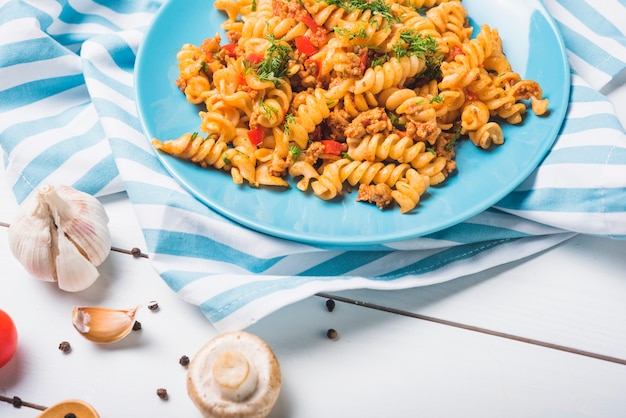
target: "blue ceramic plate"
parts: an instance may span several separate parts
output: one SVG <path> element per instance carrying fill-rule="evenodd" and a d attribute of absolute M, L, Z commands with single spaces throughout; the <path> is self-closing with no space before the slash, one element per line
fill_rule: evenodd
<path fill-rule="evenodd" d="M 505 144 L 487 151 L 479 149 L 466 140 L 457 149 L 457 170 L 442 187 L 431 187 L 415 210 L 409 214 L 400 214 L 397 208 L 382 211 L 372 205 L 356 201 L 356 192 L 344 193 L 342 200 L 326 201 L 293 188 L 282 190 L 235 185 L 228 173 L 205 168 L 159 153 L 162 163 L 175 179 L 199 200 L 221 214 L 252 229 L 279 237 L 307 243 L 329 245 L 361 245 L 403 240 L 429 234 L 457 224 L 492 206 L 519 185 L 537 166 L 553 144 L 559 130 L 567 108 L 570 85 L 569 69 L 563 42 L 554 23 L 539 0 L 512 1 L 508 0 L 464 0 L 464 4 L 474 25 L 487 24 L 498 29 L 503 40 L 503 48 L 515 71 L 524 77 L 538 81 L 549 99 L 550 115 L 538 117 L 529 112 L 523 124 L 516 126 L 504 126 Z M 205 38 L 224 33 L 220 26 L 225 17 L 214 9 L 211 0 L 170 0 L 160 10 L 146 36 L 136 62 L 136 94 L 140 118 L 148 138 L 170 139 L 200 129 L 199 108 L 188 103 L 174 83 L 178 75 L 176 53 L 184 43 L 200 44 Z"/>

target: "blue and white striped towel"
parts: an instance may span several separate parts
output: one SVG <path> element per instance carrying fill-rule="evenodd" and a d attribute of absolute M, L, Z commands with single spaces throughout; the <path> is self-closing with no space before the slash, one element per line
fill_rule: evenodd
<path fill-rule="evenodd" d="M 626 3 L 622 0 L 546 0 L 566 43 L 572 67 L 571 103 L 561 133 L 544 161 L 524 183 L 494 207 L 458 225 L 425 237 L 383 245 L 327 249 L 278 239 L 243 228 L 207 208 L 191 196 L 163 169 L 139 125 L 133 92 L 133 67 L 138 45 L 161 2 L 145 0 L 110 1 L 94 0 L 0 0 L 0 139 L 9 182 L 20 203 L 41 183 L 66 184 L 99 196 L 126 189 L 142 227 L 153 264 L 168 285 L 184 299 L 199 306 L 204 314 L 221 330 L 242 329 L 278 308 L 318 292 L 358 288 L 394 289 L 419 286 L 453 279 L 542 251 L 580 232 L 626 239 L 626 136 L 609 101 L 601 94 L 626 78 Z"/>

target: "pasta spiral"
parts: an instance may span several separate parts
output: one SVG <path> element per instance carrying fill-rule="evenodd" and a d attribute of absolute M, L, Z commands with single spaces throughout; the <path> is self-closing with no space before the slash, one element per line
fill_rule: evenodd
<path fill-rule="evenodd" d="M 316 89 L 313 94 L 309 93 L 302 93 L 302 103 L 298 106 L 294 113 L 294 119 L 292 123 L 289 123 L 289 132 L 287 135 L 289 139 L 297 144 L 301 148 L 306 148 L 309 136 L 323 120 L 329 116 L 330 112 L 324 90 L 322 89 Z"/>

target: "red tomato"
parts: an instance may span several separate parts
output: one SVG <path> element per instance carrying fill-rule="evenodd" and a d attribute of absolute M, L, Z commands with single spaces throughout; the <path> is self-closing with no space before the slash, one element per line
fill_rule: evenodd
<path fill-rule="evenodd" d="M 13 356 L 17 347 L 17 331 L 14 323 L 10 316 L 4 311 L 0 310 L 0 367 L 3 367 Z"/>
<path fill-rule="evenodd" d="M 339 155 L 341 154 L 342 150 L 342 144 L 337 141 L 333 140 L 322 140 L 321 142 L 324 146 L 324 153 L 328 154 Z"/>
<path fill-rule="evenodd" d="M 300 53 L 304 54 L 308 57 L 318 52 L 318 48 L 312 43 L 310 38 L 306 36 L 300 36 L 295 39 L 295 44 L 297 49 Z"/>
<path fill-rule="evenodd" d="M 302 16 L 302 21 L 311 31 L 316 32 L 318 31 L 319 27 L 313 18 L 310 14 L 307 13 Z"/>
<path fill-rule="evenodd" d="M 230 57 L 236 57 L 236 53 L 235 50 L 237 46 L 236 44 L 232 43 L 222 46 L 224 47 L 221 48 L 225 49 Z"/>
<path fill-rule="evenodd" d="M 262 127 L 258 127 L 254 129 L 249 131 L 248 132 L 248 136 L 252 145 L 256 146 L 263 142 L 263 135 L 264 131 Z"/>
<path fill-rule="evenodd" d="M 259 64 L 264 59 L 263 56 L 260 55 L 255 53 L 250 53 L 246 58 L 246 60 L 256 65 L 257 64 Z"/>

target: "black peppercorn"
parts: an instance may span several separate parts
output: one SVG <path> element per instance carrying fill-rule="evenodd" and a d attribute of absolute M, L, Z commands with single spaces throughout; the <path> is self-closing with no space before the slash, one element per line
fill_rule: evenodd
<path fill-rule="evenodd" d="M 335 301 L 331 299 L 328 299 L 326 302 L 326 307 L 329 312 L 332 312 L 334 310 L 335 306 Z"/>
<path fill-rule="evenodd" d="M 142 329 L 142 326 L 140 322 L 139 321 L 135 321 L 132 328 L 133 331 L 137 331 Z"/>
<path fill-rule="evenodd" d="M 77 417 L 74 413 L 70 412 L 66 414 L 65 413 L 64 418 L 77 418 Z"/>
<path fill-rule="evenodd" d="M 148 307 L 149 310 L 154 311 L 158 310 L 159 308 L 158 302 L 154 301 L 150 301 L 152 302 L 149 302 Z"/>
<path fill-rule="evenodd" d="M 190 361 L 189 357 L 185 355 L 182 355 L 179 360 L 179 364 L 185 367 L 188 366 L 188 365 Z"/>
<path fill-rule="evenodd" d="M 18 396 L 14 396 L 12 400 L 12 405 L 16 408 L 21 408 L 22 404 L 22 400 Z"/>
<path fill-rule="evenodd" d="M 140 257 L 142 254 L 140 249 L 136 247 L 135 247 L 130 250 L 131 254 L 135 257 Z"/>
<path fill-rule="evenodd" d="M 336 330 L 331 328 L 330 330 L 329 328 L 326 334 L 329 339 L 336 339 L 338 336 L 338 334 Z"/>
<path fill-rule="evenodd" d="M 158 388 L 156 392 L 158 397 L 164 400 L 167 400 L 168 398 L 167 390 L 164 388 Z"/>
<path fill-rule="evenodd" d="M 70 343 L 66 341 L 62 341 L 59 345 L 58 349 L 65 353 L 69 353 L 71 351 L 71 347 Z"/>

